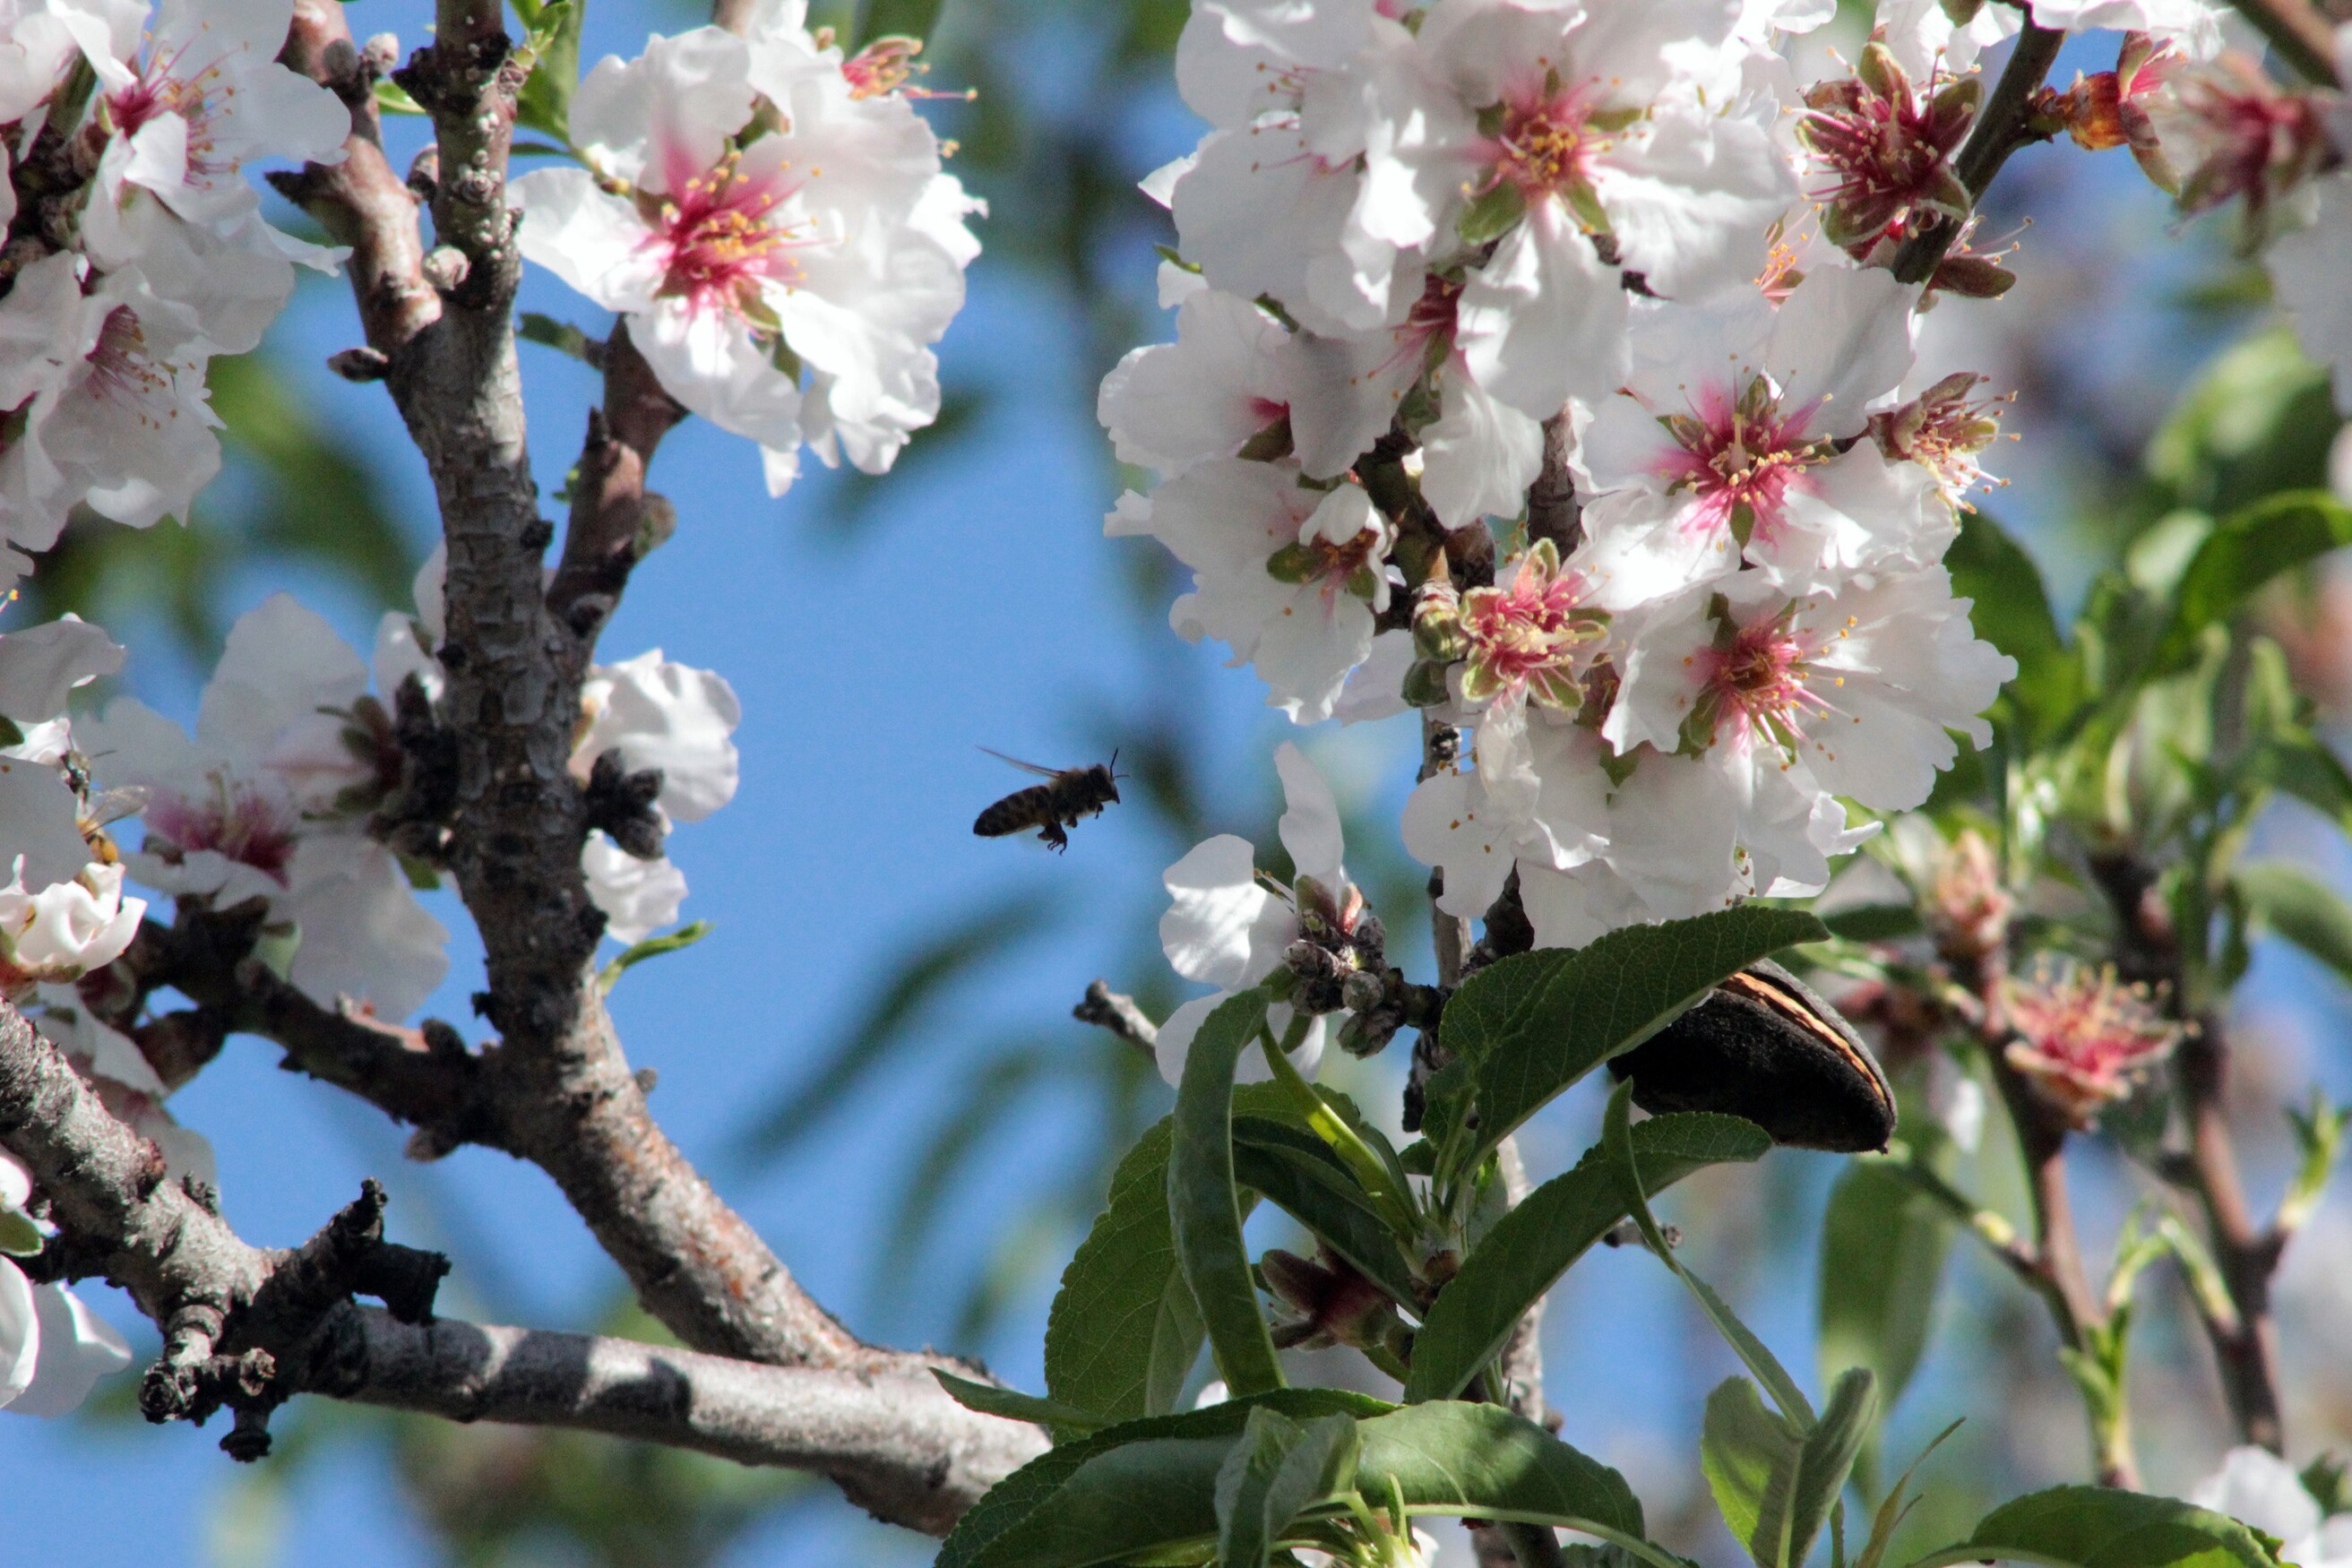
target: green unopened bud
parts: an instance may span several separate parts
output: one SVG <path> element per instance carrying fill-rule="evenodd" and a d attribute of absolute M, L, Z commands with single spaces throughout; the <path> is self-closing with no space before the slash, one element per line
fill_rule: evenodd
<path fill-rule="evenodd" d="M 1411 707 L 1424 708 L 1441 705 L 1449 700 L 1448 680 L 1449 662 L 1436 659 L 1423 659 L 1415 662 L 1407 671 L 1402 687 L 1402 697 Z"/>
<path fill-rule="evenodd" d="M 1460 624 L 1458 597 L 1448 584 L 1429 584 L 1418 595 L 1412 627 L 1415 651 L 1424 659 L 1450 662 L 1465 656 L 1468 652 L 1469 641 Z"/>

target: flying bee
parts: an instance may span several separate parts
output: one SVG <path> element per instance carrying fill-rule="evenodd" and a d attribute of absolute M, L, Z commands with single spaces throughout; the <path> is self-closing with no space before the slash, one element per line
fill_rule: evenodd
<path fill-rule="evenodd" d="M 1084 816 L 1099 815 L 1108 805 L 1119 803 L 1115 751 L 1110 763 L 1056 770 L 1024 762 L 984 747 L 989 753 L 1025 772 L 1045 777 L 1051 782 L 1021 789 L 995 802 L 982 812 L 972 826 L 976 836 L 994 837 L 1011 835 L 1034 826 L 1046 845 L 1058 851 L 1067 847 L 1066 827 L 1074 826 Z"/>

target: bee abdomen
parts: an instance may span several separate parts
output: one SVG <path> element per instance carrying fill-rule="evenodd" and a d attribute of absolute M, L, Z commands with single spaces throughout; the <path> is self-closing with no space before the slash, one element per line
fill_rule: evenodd
<path fill-rule="evenodd" d="M 973 825 L 974 835 L 983 837 L 1002 837 L 1038 826 L 1052 792 L 1052 786 L 1039 785 L 1019 791 L 991 805 L 979 815 Z"/>

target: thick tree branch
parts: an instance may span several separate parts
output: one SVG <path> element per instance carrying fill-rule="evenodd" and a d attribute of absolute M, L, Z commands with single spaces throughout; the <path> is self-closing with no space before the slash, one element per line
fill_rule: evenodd
<path fill-rule="evenodd" d="M 820 1472 L 835 1481 L 854 1502 L 891 1521 L 940 1535 L 995 1481 L 1045 1450 L 1045 1436 L 1033 1426 L 976 1414 L 956 1404 L 920 1365 L 876 1373 L 776 1367 L 612 1338 L 438 1321 L 422 1327 L 400 1324 L 384 1312 L 356 1308 L 341 1318 L 309 1373 L 308 1389 L 350 1401 L 445 1417 L 595 1432 L 707 1453 L 741 1463 Z"/>
<path fill-rule="evenodd" d="M 0 1005 L 0 1146 L 26 1164 L 61 1236 L 28 1266 L 43 1278 L 101 1273 L 122 1285 L 165 1334 L 165 1356 L 148 1373 L 142 1404 L 152 1420 L 202 1419 L 226 1403 L 238 1418 L 223 1447 L 246 1459 L 266 1453 L 268 1411 L 299 1392 L 440 1415 L 589 1430 L 827 1475 L 877 1517 L 939 1534 L 996 1480 L 1045 1447 L 1035 1428 L 965 1410 L 940 1389 L 929 1368 L 976 1371 L 943 1358 L 905 1356 L 865 1371 L 783 1369 L 610 1339 L 430 1321 L 431 1298 L 446 1261 L 382 1240 L 383 1191 L 374 1185 L 304 1247 L 288 1251 L 250 1247 L 197 1195 L 168 1179 L 155 1146 L 110 1115 L 62 1055 L 12 1009 Z M 381 1297 L 389 1311 L 354 1306 L 352 1291 Z"/>

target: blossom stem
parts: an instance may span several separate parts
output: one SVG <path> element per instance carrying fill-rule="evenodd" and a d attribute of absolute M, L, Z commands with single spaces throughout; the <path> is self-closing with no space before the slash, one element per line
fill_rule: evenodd
<path fill-rule="evenodd" d="M 1582 540 L 1581 509 L 1569 464 L 1569 450 L 1572 437 L 1565 412 L 1543 421 L 1542 466 L 1527 496 L 1527 524 L 1530 543 L 1548 539 L 1553 542 L 1563 560 L 1571 555 Z"/>
<path fill-rule="evenodd" d="M 2340 87 L 2342 83 L 2335 63 L 2335 37 L 2329 23 L 2305 0 L 2231 0 L 2236 9 L 2269 42 L 2277 54 L 2308 81 L 2318 86 Z"/>
<path fill-rule="evenodd" d="M 2187 1158 L 2164 1172 L 2195 1198 L 2206 1219 L 2209 1244 L 2229 1293 L 2231 1314 L 2217 1314 L 2198 1304 L 2231 1411 L 2242 1441 L 2283 1453 L 2284 1436 L 2271 1281 L 2284 1254 L 2289 1235 L 2278 1226 L 2259 1226 L 2247 1205 L 2227 1118 L 2228 1036 L 2220 1017 L 2209 1014 L 2189 1018 L 2189 960 L 2168 907 L 2155 895 L 2157 873 L 2138 857 L 2126 854 L 2094 858 L 2091 870 L 2116 913 L 2121 941 L 2117 963 L 2127 978 L 2161 984 L 2166 1010 L 2191 1024 L 2175 1056 L 2175 1085 L 2189 1142 Z"/>
<path fill-rule="evenodd" d="M 1980 200 L 2007 158 L 2028 141 L 2047 138 L 2032 130 L 2029 120 L 2034 97 L 2042 85 L 2067 35 L 2063 29 L 2043 28 L 2030 19 L 2030 15 L 2002 72 L 1954 166 L 1974 203 Z M 1893 273 L 1902 283 L 1917 284 L 1927 280 L 1958 237 L 1966 221 L 1942 217 L 1906 240 L 1894 259 Z"/>

